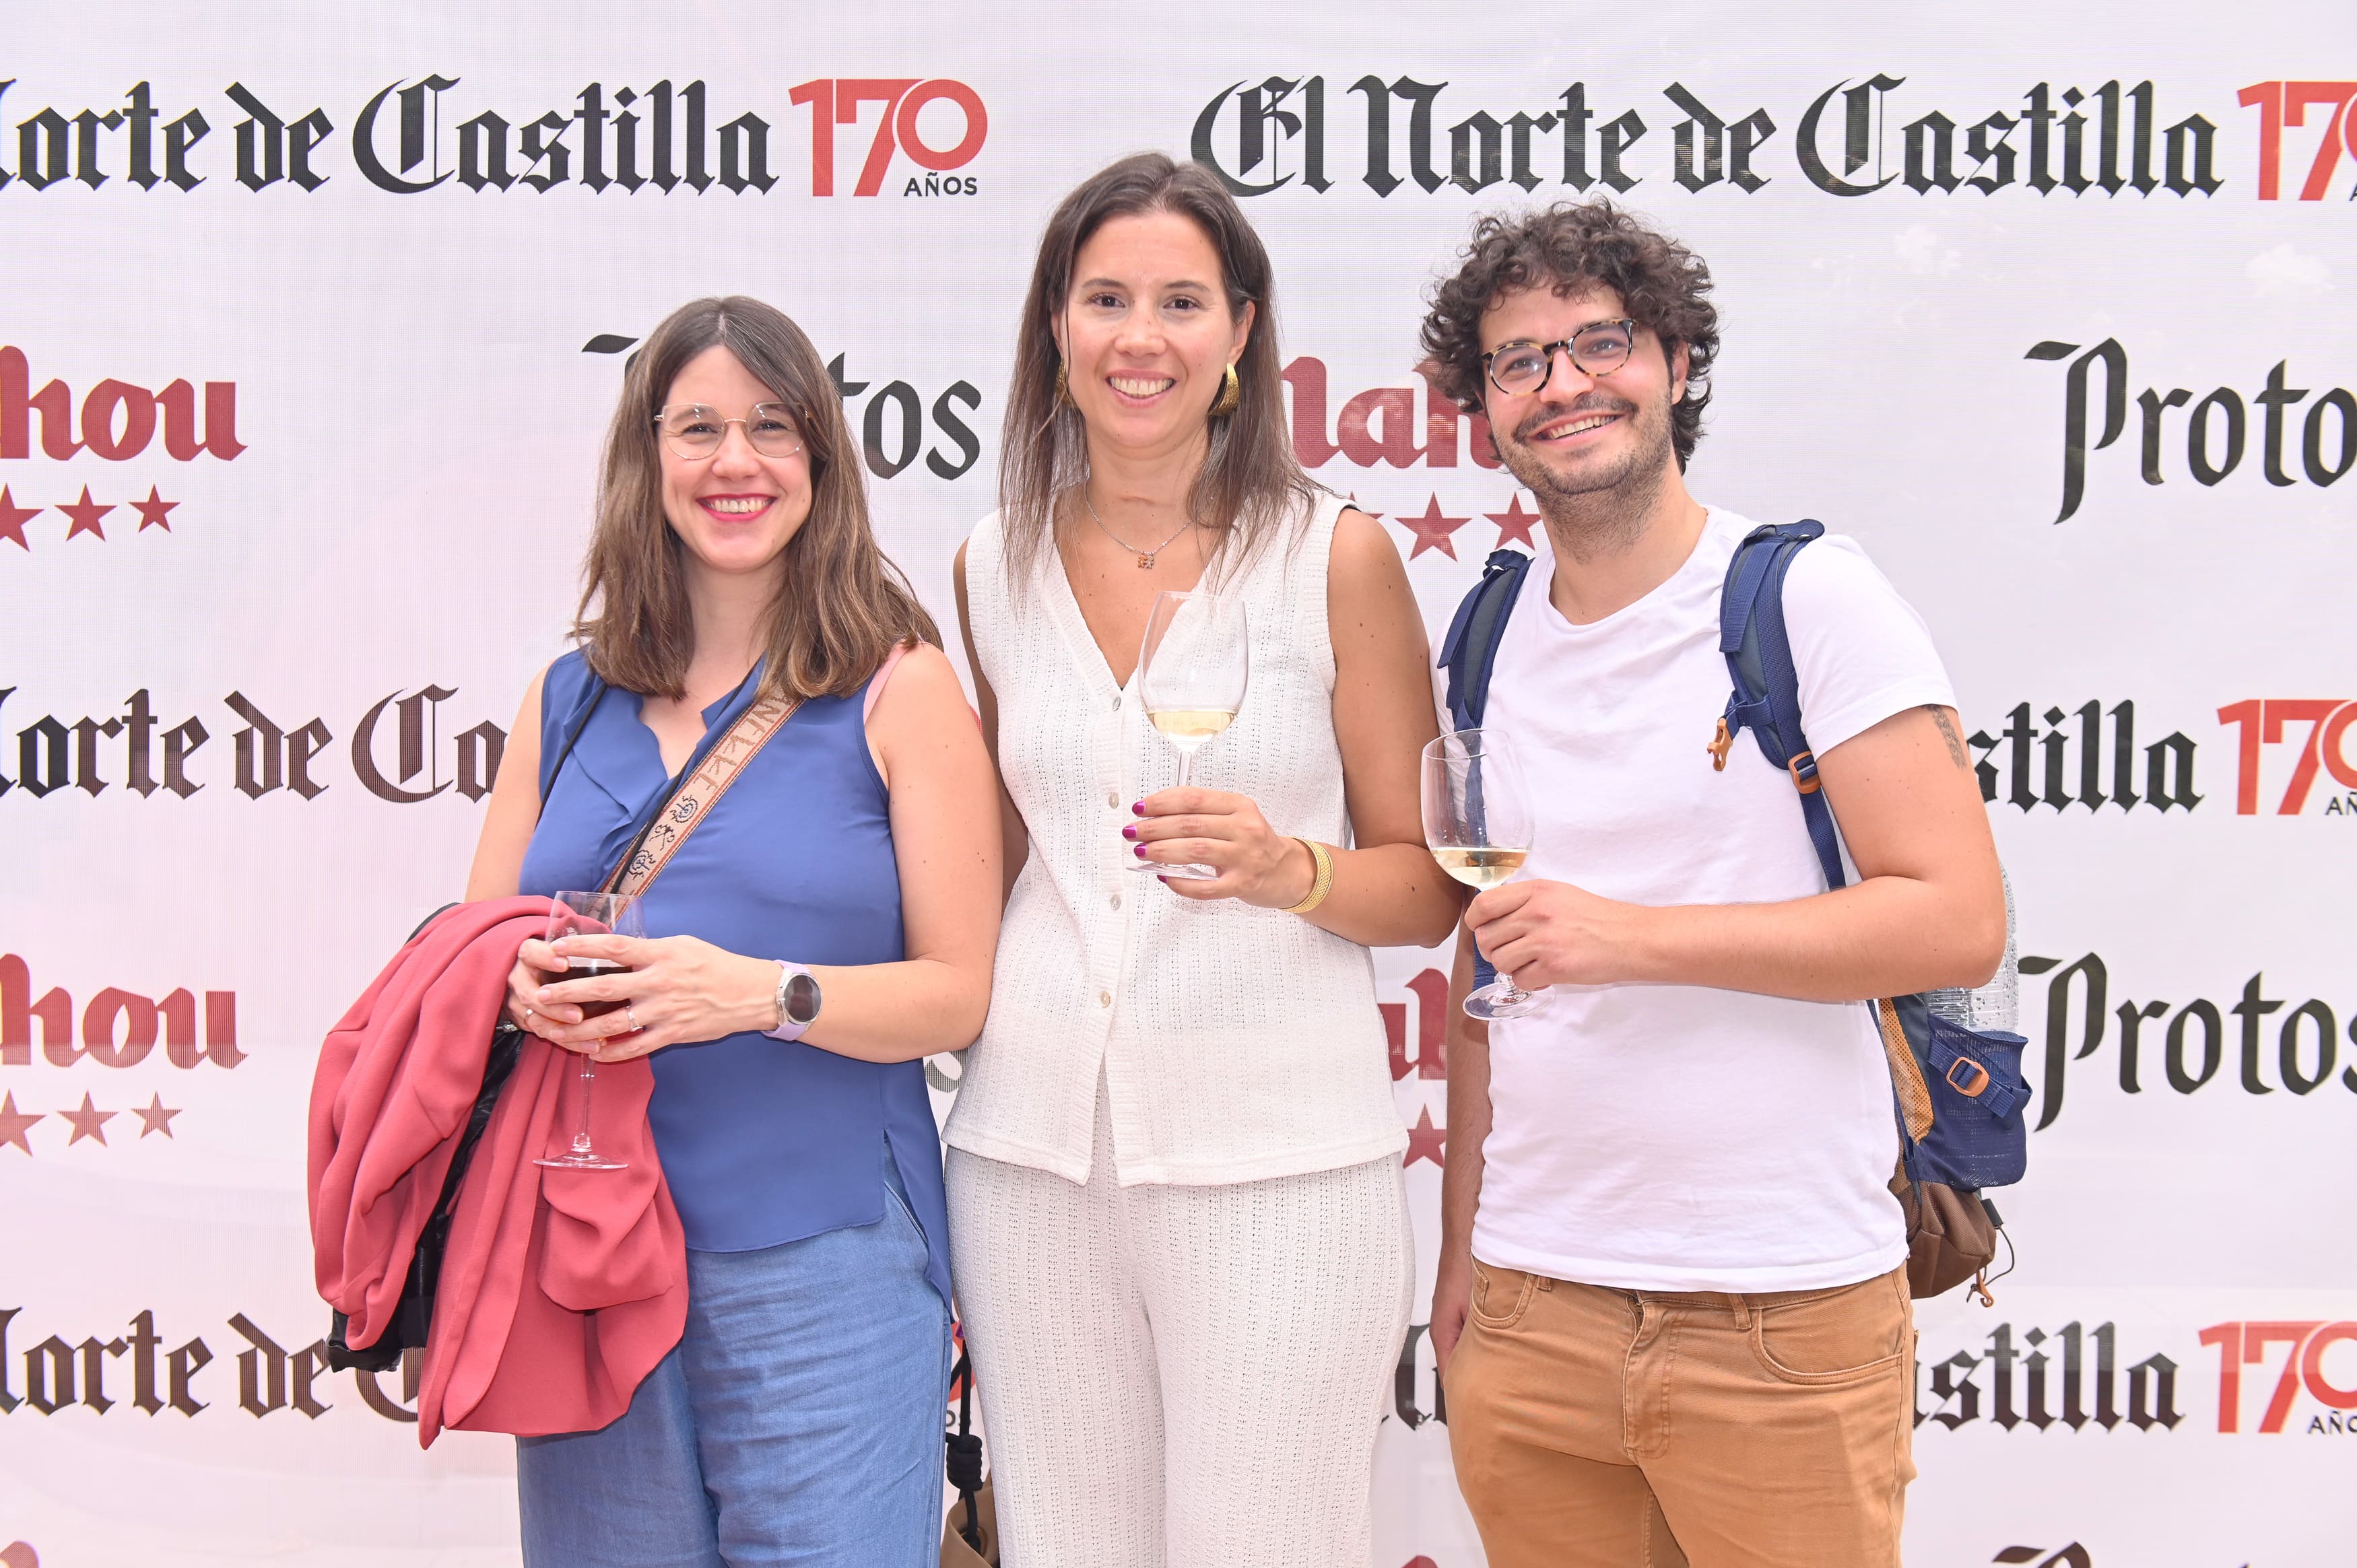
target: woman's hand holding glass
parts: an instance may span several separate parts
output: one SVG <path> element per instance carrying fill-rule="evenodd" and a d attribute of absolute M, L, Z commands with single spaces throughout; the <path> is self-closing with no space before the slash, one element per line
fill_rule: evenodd
<path fill-rule="evenodd" d="M 1189 811 L 1204 818 L 1235 816 L 1232 805 L 1202 809 L 1210 800 L 1241 803 L 1265 834 L 1257 809 L 1243 797 L 1190 789 L 1190 770 L 1195 753 L 1227 730 L 1243 702 L 1249 678 L 1249 621 L 1243 602 L 1237 596 L 1198 590 L 1161 593 L 1150 609 L 1134 682 L 1149 723 L 1178 753 L 1178 789 L 1150 797 L 1137 810 L 1159 802 L 1155 814 Z M 1211 880 L 1222 873 L 1213 863 L 1156 857 L 1140 853 L 1133 868 L 1156 872 L 1168 882 L 1182 879 Z M 1241 836 L 1255 842 L 1259 836 L 1243 823 Z M 1142 836 L 1134 824 L 1124 835 L 1134 840 Z M 1227 838 L 1228 832 L 1189 836 Z M 1183 804 L 1166 801 L 1165 797 L 1183 796 Z"/>
<path fill-rule="evenodd" d="M 529 1006 L 534 1016 L 524 1026 L 558 1047 L 605 1062 L 632 1059 L 674 1045 L 719 1038 L 733 1033 L 774 1026 L 776 961 L 738 955 L 696 938 L 679 936 L 653 939 L 578 934 L 553 943 L 527 940 L 520 948 L 517 975 L 531 975 L 517 1006 L 516 980 L 511 976 L 511 1016 Z M 551 972 L 564 971 L 569 960 L 591 960 L 619 965 L 616 971 L 588 978 L 542 983 Z"/>
<path fill-rule="evenodd" d="M 1124 837 L 1133 843 L 1136 858 L 1149 869 L 1172 868 L 1166 885 L 1182 897 L 1200 901 L 1232 897 L 1263 908 L 1286 908 L 1306 897 L 1315 877 L 1315 865 L 1306 848 L 1295 839 L 1275 832 L 1250 797 L 1189 786 L 1157 791 L 1132 808 L 1138 819 L 1124 830 Z M 1182 865 L 1210 870 L 1211 878 L 1178 873 Z"/>
<path fill-rule="evenodd" d="M 1194 754 L 1227 729 L 1244 700 L 1250 667 L 1249 618 L 1241 597 L 1198 590 L 1157 595 L 1142 641 L 1135 684 L 1151 725 L 1179 753 L 1178 786 L 1149 795 L 1132 808 L 1138 820 L 1124 829 L 1136 869 L 1156 872 L 1171 890 L 1193 900 L 1235 898 L 1262 907 L 1286 908 L 1307 895 L 1316 868 L 1304 846 L 1274 830 L 1249 796 L 1193 787 L 1189 780 Z"/>

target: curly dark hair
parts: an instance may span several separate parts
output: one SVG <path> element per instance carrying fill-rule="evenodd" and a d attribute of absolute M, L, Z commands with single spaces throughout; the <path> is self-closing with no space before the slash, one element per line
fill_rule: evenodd
<path fill-rule="evenodd" d="M 1419 339 L 1442 392 L 1467 413 L 1483 412 L 1481 318 L 1508 292 L 1546 285 L 1561 295 L 1586 285 L 1608 287 L 1620 295 L 1631 319 L 1658 336 L 1666 357 L 1683 343 L 1689 352 L 1685 396 L 1670 409 L 1673 443 L 1682 470 L 1697 445 L 1709 396 L 1708 377 L 1719 343 L 1717 312 L 1707 297 L 1713 285 L 1706 263 L 1683 245 L 1602 198 L 1578 203 L 1560 202 L 1516 215 L 1491 213 L 1478 219 L 1456 274 L 1437 282 L 1431 292 Z"/>

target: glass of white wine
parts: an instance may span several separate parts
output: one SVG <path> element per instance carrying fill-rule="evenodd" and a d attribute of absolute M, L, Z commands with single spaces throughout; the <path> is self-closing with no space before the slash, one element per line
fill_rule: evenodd
<path fill-rule="evenodd" d="M 1238 596 L 1198 591 L 1160 593 L 1151 607 L 1142 642 L 1137 679 L 1141 699 L 1149 722 L 1179 753 L 1178 787 L 1188 786 L 1194 753 L 1231 725 L 1245 695 L 1249 673 L 1249 628 L 1244 602 Z M 1219 874 L 1213 867 L 1195 865 L 1167 865 L 1133 857 L 1133 867 L 1169 877 L 1210 880 Z"/>
<path fill-rule="evenodd" d="M 1437 862 L 1451 877 L 1483 891 L 1506 882 L 1524 865 L 1535 839 L 1535 815 L 1519 767 L 1510 747 L 1475 728 L 1444 735 L 1424 747 L 1421 758 L 1421 805 L 1426 843 Z M 1549 1005 L 1548 993 L 1525 992 L 1502 973 L 1495 983 L 1474 991 L 1463 1003 L 1467 1015 L 1484 1020 L 1526 1016 Z"/>

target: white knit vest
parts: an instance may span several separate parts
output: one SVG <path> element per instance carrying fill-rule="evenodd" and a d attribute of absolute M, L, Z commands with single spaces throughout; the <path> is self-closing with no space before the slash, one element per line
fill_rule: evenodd
<path fill-rule="evenodd" d="M 1101 1066 L 1108 1085 L 1116 1172 L 1122 1184 L 1229 1184 L 1340 1167 L 1401 1152 L 1406 1139 L 1392 1101 L 1369 950 L 1293 916 L 1230 900 L 1189 903 L 1148 875 L 1126 869 L 1131 802 L 1176 782 L 1177 753 L 1147 726 L 1134 686 L 1117 689 L 1051 547 L 1022 593 L 1010 592 L 999 519 L 993 513 L 971 535 L 964 564 L 969 614 L 981 674 L 996 695 L 1000 768 L 1031 844 L 1004 918 L 987 1024 L 970 1053 L 945 1137 L 952 1147 L 1085 1182 L 1091 1167 L 1096 1084 Z M 1340 501 L 1325 496 L 1306 522 L 1269 541 L 1230 589 L 1244 596 L 1250 625 L 1250 688 L 1232 725 L 1196 755 L 1193 783 L 1252 797 L 1275 831 L 1340 845 L 1349 842 L 1341 763 L 1330 712 L 1336 673 L 1327 619 L 1327 566 Z"/>

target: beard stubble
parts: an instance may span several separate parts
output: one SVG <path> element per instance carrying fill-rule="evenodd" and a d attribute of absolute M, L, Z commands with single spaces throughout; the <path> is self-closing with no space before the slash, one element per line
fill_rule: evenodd
<path fill-rule="evenodd" d="M 1521 421 L 1510 439 L 1495 441 L 1502 464 L 1532 493 L 1559 550 L 1580 563 L 1627 550 L 1641 535 L 1658 498 L 1673 448 L 1667 401 L 1649 406 L 1589 392 L 1567 404 L 1544 406 Z M 1530 433 L 1565 413 L 1620 413 L 1631 417 L 1633 439 L 1624 458 L 1566 474 L 1548 465 L 1529 444 Z"/>

